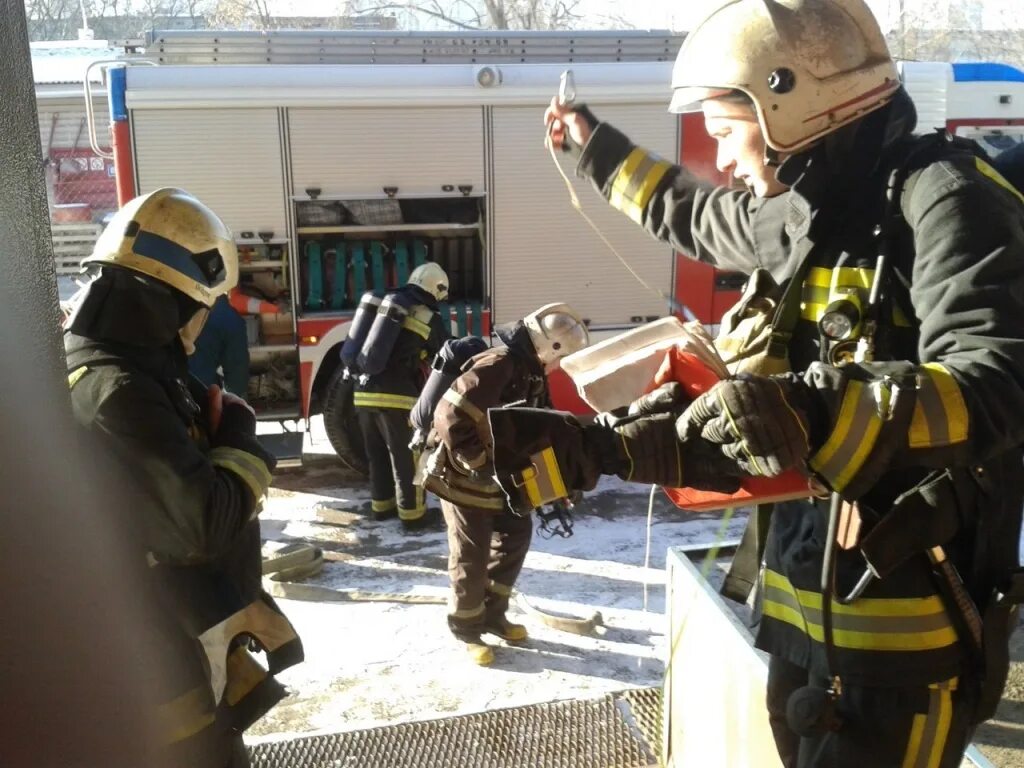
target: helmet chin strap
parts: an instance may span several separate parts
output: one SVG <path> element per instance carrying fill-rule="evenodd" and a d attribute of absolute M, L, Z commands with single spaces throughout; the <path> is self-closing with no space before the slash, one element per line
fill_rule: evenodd
<path fill-rule="evenodd" d="M 765 167 L 778 168 L 781 164 L 781 158 L 779 152 L 766 145 L 764 151 L 763 162 Z"/>

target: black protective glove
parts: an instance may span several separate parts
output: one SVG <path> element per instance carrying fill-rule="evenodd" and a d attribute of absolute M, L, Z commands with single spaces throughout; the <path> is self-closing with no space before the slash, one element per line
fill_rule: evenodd
<path fill-rule="evenodd" d="M 738 489 L 741 474 L 733 461 L 699 437 L 681 443 L 676 436 L 676 413 L 623 417 L 612 427 L 598 423 L 583 425 L 572 414 L 531 408 L 490 409 L 488 416 L 495 443 L 494 456 L 495 479 L 505 492 L 513 511 L 527 510 L 570 495 L 574 490 L 592 490 L 601 475 L 615 475 L 627 481 L 677 487 L 681 486 L 730 493 Z"/>
<path fill-rule="evenodd" d="M 243 451 L 259 458 L 272 473 L 276 465 L 276 458 L 262 447 L 256 437 L 256 417 L 249 407 L 241 399 L 225 397 L 217 431 L 209 438 L 212 447 L 228 447 Z"/>
<path fill-rule="evenodd" d="M 814 394 L 801 378 L 793 374 L 766 376 L 742 374 L 737 378 L 720 382 L 694 402 L 677 421 L 677 431 L 680 440 L 687 441 L 700 437 L 711 443 L 719 445 L 724 456 L 729 457 L 746 475 L 772 477 L 794 468 L 803 470 L 811 449 L 811 432 L 815 409 Z"/>
<path fill-rule="evenodd" d="M 676 414 L 669 412 L 646 415 L 639 415 L 622 419 L 609 431 L 613 434 L 591 438 L 609 440 L 614 450 L 614 463 L 605 462 L 605 473 L 614 474 L 627 481 L 671 487 L 690 487 L 701 490 L 732 493 L 739 489 L 741 473 L 737 471 L 735 463 L 724 456 L 717 446 L 707 442 L 698 435 L 681 442 L 676 433 Z"/>
<path fill-rule="evenodd" d="M 634 416 L 661 413 L 674 413 L 678 415 L 688 406 L 690 401 L 683 388 L 678 382 L 669 382 L 638 398 L 628 405 L 608 412 L 602 412 L 595 417 L 595 423 L 608 427 L 613 428 L 623 419 Z"/>

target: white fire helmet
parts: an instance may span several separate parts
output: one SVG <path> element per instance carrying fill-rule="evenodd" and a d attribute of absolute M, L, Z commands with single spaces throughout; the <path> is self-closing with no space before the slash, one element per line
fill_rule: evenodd
<path fill-rule="evenodd" d="M 438 301 L 443 301 L 448 297 L 449 287 L 448 277 L 444 269 L 435 262 L 427 262 L 414 269 L 408 280 L 408 284 L 417 286 L 433 296 Z"/>
<path fill-rule="evenodd" d="M 522 319 L 540 361 L 547 369 L 562 358 L 581 350 L 589 345 L 589 332 L 584 321 L 575 310 L 565 303 L 554 303 L 543 306 Z"/>
<path fill-rule="evenodd" d="M 238 254 L 231 231 L 213 211 L 186 191 L 175 188 L 162 188 L 150 193 L 134 198 L 117 211 L 97 241 L 91 255 L 82 264 L 109 264 L 138 272 L 174 288 L 204 306 L 211 307 L 219 296 L 227 292 L 238 283 Z"/>
<path fill-rule="evenodd" d="M 778 152 L 793 153 L 889 102 L 900 85 L 898 73 L 875 17 L 863 0 L 728 0 L 717 7 L 686 36 L 673 69 L 671 112 L 699 111 L 701 101 L 739 90 L 752 100 L 767 145 Z"/>

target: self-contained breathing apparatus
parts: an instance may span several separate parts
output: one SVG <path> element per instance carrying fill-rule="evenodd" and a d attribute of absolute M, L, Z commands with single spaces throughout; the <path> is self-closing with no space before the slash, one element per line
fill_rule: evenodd
<path fill-rule="evenodd" d="M 383 371 L 387 365 L 392 351 L 403 328 L 429 327 L 429 321 L 434 311 L 418 301 L 412 290 L 402 289 L 385 296 L 381 302 L 376 315 L 356 358 L 356 365 L 362 381 Z"/>
<path fill-rule="evenodd" d="M 345 379 L 358 375 L 357 360 L 376 317 L 383 298 L 380 293 L 373 291 L 367 291 L 362 296 L 349 328 L 348 335 L 341 349 L 341 356 Z"/>

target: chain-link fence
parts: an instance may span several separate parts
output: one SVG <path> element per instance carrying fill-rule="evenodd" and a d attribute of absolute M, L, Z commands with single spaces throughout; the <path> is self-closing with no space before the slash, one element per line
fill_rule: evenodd
<path fill-rule="evenodd" d="M 83 97 L 54 100 L 40 98 L 37 103 L 42 154 L 45 173 L 57 275 L 73 275 L 79 271 L 81 259 L 89 254 L 107 218 L 117 207 L 113 160 L 99 156 L 90 148 Z M 104 131 L 99 131 L 99 140 L 106 145 Z M 110 151 L 105 145 L 101 150 Z"/>

